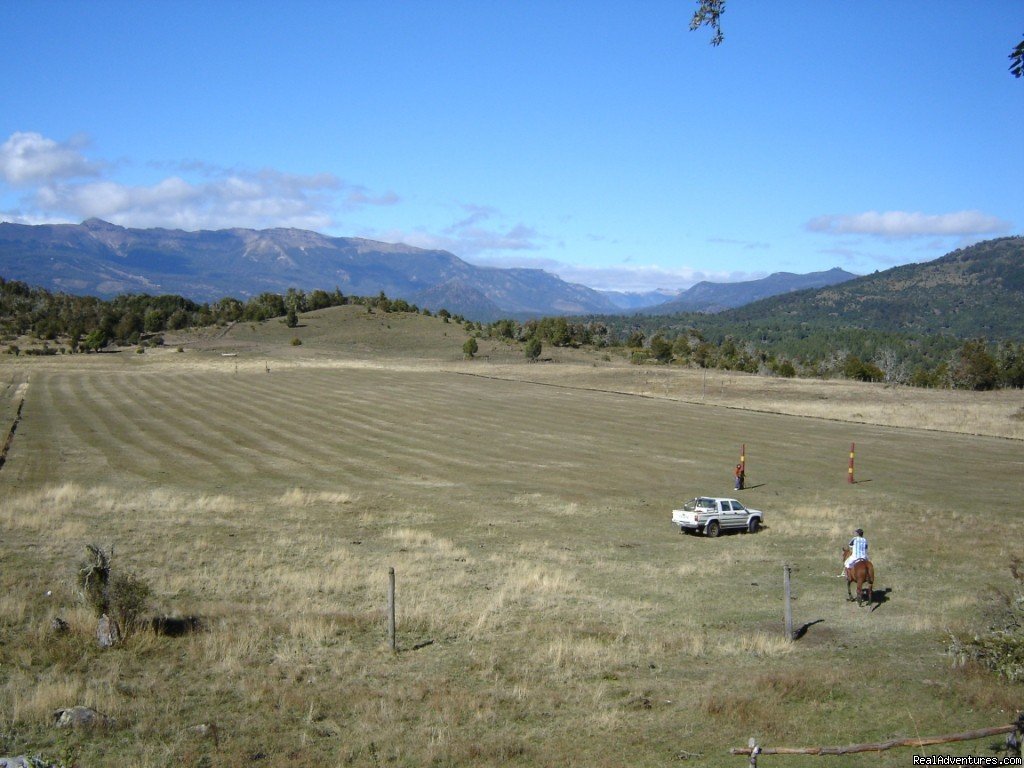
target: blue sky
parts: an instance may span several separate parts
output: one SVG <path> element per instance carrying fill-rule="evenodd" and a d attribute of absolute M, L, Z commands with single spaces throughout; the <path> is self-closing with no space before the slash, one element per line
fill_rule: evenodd
<path fill-rule="evenodd" d="M 977 240 L 1024 232 L 1024 80 L 1010 76 L 1008 55 L 1024 32 L 1022 0 L 728 0 L 722 46 L 709 46 L 711 31 L 687 29 L 696 2 L 531 0 L 271 2 L 42 2 L 7 0 L 0 29 L 0 220 L 24 223 L 75 222 L 94 216 L 127 226 L 195 229 L 289 227 L 446 249 L 475 264 L 544 268 L 568 280 L 604 290 L 682 289 L 701 279 L 741 281 L 777 271 L 810 272 L 837 266 L 859 273 L 930 259 Z"/>

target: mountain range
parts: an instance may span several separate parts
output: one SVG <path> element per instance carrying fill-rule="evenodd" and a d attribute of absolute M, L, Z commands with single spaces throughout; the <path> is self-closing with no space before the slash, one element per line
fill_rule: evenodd
<path fill-rule="evenodd" d="M 837 269 L 809 275 L 778 273 L 761 280 L 738 283 L 699 283 L 683 293 L 663 290 L 644 293 L 603 292 L 564 281 L 544 270 L 483 267 L 470 264 L 447 252 L 357 238 L 331 237 L 310 231 L 291 229 L 193 231 L 126 228 L 91 218 L 81 224 L 26 225 L 0 222 L 0 275 L 52 291 L 109 298 L 124 293 L 175 294 L 200 302 L 215 301 L 227 296 L 245 299 L 264 292 L 284 293 L 288 288 L 338 290 L 351 295 L 385 294 L 436 310 L 442 307 L 475 320 L 550 315 L 613 314 L 625 310 L 664 314 L 681 311 L 715 312 L 775 294 L 835 283 L 854 276 Z"/>
<path fill-rule="evenodd" d="M 555 315 L 618 311 L 616 306 L 594 289 L 563 281 L 544 270 L 491 268 L 472 265 L 447 252 L 355 238 L 330 237 L 310 231 L 291 229 L 194 231 L 125 228 L 93 218 L 80 224 L 26 225 L 0 222 L 0 275 L 54 291 L 108 298 L 125 293 L 176 294 L 197 301 L 214 301 L 227 296 L 244 299 L 266 292 L 284 293 L 288 288 L 339 290 L 348 295 L 375 295 L 382 291 L 391 296 L 436 309 L 443 307 L 481 321 L 514 315 Z"/>
<path fill-rule="evenodd" d="M 827 271 L 800 274 L 777 272 L 759 280 L 728 283 L 699 282 L 669 301 L 638 310 L 645 313 L 661 315 L 688 312 L 714 313 L 743 306 L 765 298 L 813 288 L 823 288 L 853 279 L 858 276 L 837 267 Z"/>

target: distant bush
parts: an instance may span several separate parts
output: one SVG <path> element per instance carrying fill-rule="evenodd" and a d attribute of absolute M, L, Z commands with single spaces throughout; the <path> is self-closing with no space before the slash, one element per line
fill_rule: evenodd
<path fill-rule="evenodd" d="M 538 338 L 534 337 L 527 341 L 524 347 L 524 352 L 527 359 L 532 362 L 538 359 L 542 351 L 542 343 Z"/>
<path fill-rule="evenodd" d="M 293 337 L 290 343 L 291 343 L 292 346 L 298 346 L 302 345 L 302 340 L 297 337 Z"/>
<path fill-rule="evenodd" d="M 775 374 L 784 378 L 792 378 L 796 376 L 796 370 L 793 364 L 789 360 L 785 360 L 773 367 Z"/>
<path fill-rule="evenodd" d="M 673 344 L 660 335 L 655 335 L 650 342 L 650 353 L 658 362 L 665 363 L 671 362 L 673 355 Z"/>
<path fill-rule="evenodd" d="M 472 359 L 478 351 L 478 344 L 475 338 L 471 337 L 463 344 L 462 350 L 467 359 Z"/>
<path fill-rule="evenodd" d="M 844 374 L 846 378 L 868 382 L 878 382 L 884 380 L 884 375 L 883 371 L 872 363 L 862 361 L 856 356 L 848 357 L 844 366 Z"/>

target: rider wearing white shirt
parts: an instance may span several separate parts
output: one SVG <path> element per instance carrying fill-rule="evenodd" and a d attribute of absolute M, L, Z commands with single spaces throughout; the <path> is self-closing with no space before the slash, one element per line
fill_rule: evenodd
<path fill-rule="evenodd" d="M 868 543 L 863 534 L 863 530 L 858 528 L 854 532 L 854 536 L 849 543 L 851 553 L 844 564 L 844 568 L 849 568 L 855 562 L 862 559 L 867 561 L 868 557 Z"/>

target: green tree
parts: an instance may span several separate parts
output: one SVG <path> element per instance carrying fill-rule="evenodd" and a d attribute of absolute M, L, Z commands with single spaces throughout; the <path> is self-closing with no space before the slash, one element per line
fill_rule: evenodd
<path fill-rule="evenodd" d="M 332 306 L 332 296 L 325 291 L 317 289 L 311 292 L 307 301 L 309 311 L 323 309 Z"/>
<path fill-rule="evenodd" d="M 684 362 L 689 360 L 691 353 L 691 346 L 687 334 L 682 334 L 675 339 L 672 346 L 672 350 L 674 357 Z"/>
<path fill-rule="evenodd" d="M 106 332 L 101 328 L 97 328 L 88 334 L 82 342 L 82 347 L 88 351 L 95 352 L 107 346 L 109 342 L 109 338 Z"/>
<path fill-rule="evenodd" d="M 979 391 L 995 389 L 998 384 L 999 378 L 998 368 L 995 360 L 988 350 L 986 342 L 982 339 L 966 341 L 954 354 L 950 362 L 947 376 L 950 386 L 957 389 L 966 389 Z"/>
<path fill-rule="evenodd" d="M 286 317 L 286 324 L 288 328 L 293 328 L 297 327 L 299 323 L 297 314 L 295 309 L 293 306 L 289 306 L 287 310 Z"/>
<path fill-rule="evenodd" d="M 463 345 L 462 350 L 467 359 L 472 359 L 478 351 L 478 345 L 476 339 L 470 336 Z"/>
<path fill-rule="evenodd" d="M 660 363 L 667 363 L 671 362 L 673 355 L 673 345 L 660 334 L 652 338 L 650 344 L 650 351 L 652 356 Z"/>
<path fill-rule="evenodd" d="M 779 376 L 785 378 L 791 378 L 796 376 L 796 370 L 793 364 L 788 360 L 783 360 L 774 366 L 773 371 Z"/>
<path fill-rule="evenodd" d="M 857 357 L 852 355 L 847 358 L 843 371 L 846 378 L 868 382 L 876 382 L 881 381 L 885 378 L 883 371 L 873 364 L 862 361 Z"/>
<path fill-rule="evenodd" d="M 503 319 L 496 322 L 492 325 L 493 335 L 499 338 L 510 340 L 515 338 L 517 330 L 515 321 L 510 319 Z"/>
<path fill-rule="evenodd" d="M 998 350 L 998 363 L 1000 383 L 1003 387 L 1024 388 L 1024 344 L 1015 344 L 1005 340 Z"/>
<path fill-rule="evenodd" d="M 542 351 L 542 343 L 538 338 L 534 337 L 527 341 L 524 347 L 525 357 L 531 362 L 537 361 Z"/>

